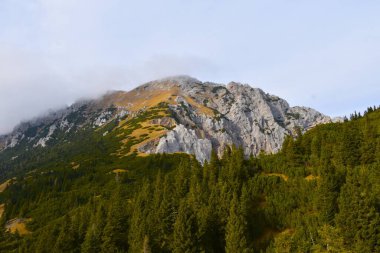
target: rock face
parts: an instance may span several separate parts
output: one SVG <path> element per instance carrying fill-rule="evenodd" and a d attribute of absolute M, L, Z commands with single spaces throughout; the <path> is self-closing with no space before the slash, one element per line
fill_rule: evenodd
<path fill-rule="evenodd" d="M 169 153 L 182 152 L 194 155 L 200 161 L 209 160 L 213 148 L 220 156 L 227 145 L 234 145 L 243 147 L 246 155 L 256 155 L 262 151 L 269 153 L 274 153 L 279 151 L 286 135 L 292 135 L 298 127 L 304 132 L 316 125 L 336 121 L 311 108 L 303 107 L 290 107 L 285 100 L 273 95 L 268 94 L 258 88 L 253 88 L 249 85 L 232 82 L 226 85 L 200 81 L 186 76 L 180 76 L 149 82 L 129 92 L 118 92 L 110 93 L 99 99 L 75 104 L 68 108 L 33 121 L 25 123 L 16 128 L 14 132 L 6 136 L 0 136 L 0 150 L 14 147 L 23 140 L 27 139 L 35 146 L 45 147 L 49 145 L 49 140 L 53 138 L 57 128 L 68 132 L 77 130 L 83 127 L 99 128 L 105 125 L 112 119 L 128 117 L 130 119 L 137 116 L 143 112 L 151 110 L 158 104 L 165 104 L 170 116 L 166 115 L 151 120 L 148 124 L 159 125 L 168 130 L 162 134 L 144 142 L 136 150 L 141 153 Z M 34 132 L 29 129 L 36 128 Z"/>
<path fill-rule="evenodd" d="M 81 101 L 74 104 L 69 107 L 56 111 L 48 113 L 49 114 L 22 123 L 15 127 L 15 128 L 11 134 L 0 136 L 0 152 L 8 148 L 13 148 L 21 144 L 24 144 L 28 147 L 32 148 L 49 146 L 49 142 L 56 140 L 58 135 L 70 135 L 84 128 L 93 128 L 95 129 L 105 124 L 114 118 L 120 118 L 124 117 L 126 112 L 121 108 L 116 108 L 110 105 L 103 106 L 102 101 L 104 98 L 100 100 Z"/>
<path fill-rule="evenodd" d="M 190 78 L 186 81 L 182 78 L 178 85 L 181 91 L 176 98 L 176 104 L 170 106 L 174 116 L 181 127 L 174 129 L 161 139 L 155 152 L 183 152 L 195 154 L 198 160 L 209 159 L 210 155 L 209 147 L 213 146 L 220 156 L 227 145 L 234 145 L 243 147 L 246 155 L 252 154 L 256 155 L 262 151 L 270 153 L 278 152 L 286 135 L 293 134 L 297 127 L 305 131 L 318 124 L 332 122 L 331 118 L 320 113 L 311 108 L 301 107 L 290 107 L 286 101 L 278 97 L 266 93 L 259 89 L 238 83 L 232 82 L 225 86 L 213 83 L 204 83 Z M 211 108 L 211 113 L 204 109 Z M 188 146 L 189 141 L 195 144 Z M 211 145 L 205 143 L 208 139 Z"/>
<path fill-rule="evenodd" d="M 166 136 L 161 138 L 155 150 L 155 153 L 167 153 L 184 152 L 190 154 L 194 154 L 198 161 L 203 161 L 210 158 L 212 147 L 211 141 L 207 139 L 202 139 L 198 138 L 194 130 L 188 129 L 183 125 L 179 124 L 173 130 L 168 132 Z"/>

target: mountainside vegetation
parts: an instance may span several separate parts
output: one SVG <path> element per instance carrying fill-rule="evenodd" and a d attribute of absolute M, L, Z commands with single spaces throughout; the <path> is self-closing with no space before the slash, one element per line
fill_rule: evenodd
<path fill-rule="evenodd" d="M 0 224 L 3 228 L 0 235 L 0 252 L 224 252 L 228 253 L 245 252 L 380 252 L 380 109 L 370 107 L 363 115 L 354 114 L 344 122 L 319 125 L 303 134 L 301 129 L 295 129 L 296 137 L 287 136 L 279 153 L 245 157 L 243 148 L 231 146 L 225 149 L 222 158 L 213 152 L 210 160 L 201 165 L 193 156 L 181 153 L 140 156 L 133 152 L 133 137 L 123 144 L 119 141 L 133 132 L 146 117 L 154 117 L 148 114 L 124 127 L 103 135 L 107 128 L 114 129 L 120 122 L 111 121 L 99 131 L 90 128 L 84 128 L 72 135 L 71 139 L 47 149 L 39 147 L 26 151 L 23 145 L 0 152 L 0 183 L 6 182 L 0 193 Z M 15 223 L 24 229 L 11 229 Z"/>

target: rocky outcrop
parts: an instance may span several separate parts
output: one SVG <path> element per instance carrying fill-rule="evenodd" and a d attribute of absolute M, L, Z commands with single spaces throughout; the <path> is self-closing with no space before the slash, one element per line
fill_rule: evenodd
<path fill-rule="evenodd" d="M 85 127 L 89 126 L 95 129 L 104 125 L 113 119 L 126 117 L 129 113 L 123 108 L 116 108 L 112 106 L 102 107 L 99 105 L 103 103 L 102 98 L 97 100 L 80 101 L 66 108 L 56 111 L 50 112 L 43 116 L 38 117 L 28 121 L 23 122 L 16 126 L 12 133 L 6 135 L 0 136 L 0 151 L 9 148 L 15 147 L 23 142 L 32 147 L 30 148 L 42 147 L 46 147 L 51 139 L 55 139 L 56 132 L 60 131 L 69 134 L 73 131 L 76 131 Z"/>
<path fill-rule="evenodd" d="M 207 139 L 202 139 L 198 137 L 194 130 L 187 128 L 181 124 L 176 126 L 173 130 L 169 131 L 166 136 L 161 138 L 156 148 L 156 153 L 171 153 L 182 152 L 190 154 L 194 154 L 197 159 L 202 162 L 209 158 L 211 154 L 212 146 L 211 141 Z"/>
<path fill-rule="evenodd" d="M 152 119 L 150 122 L 150 124 L 163 126 L 164 127 L 169 129 L 174 128 L 176 124 L 174 119 L 173 118 L 167 117 L 164 117 L 160 118 Z"/>
<path fill-rule="evenodd" d="M 197 150 L 180 144 L 186 142 L 186 138 L 195 139 L 189 137 L 178 139 L 178 130 L 185 133 L 187 128 L 196 133 L 197 138 L 204 138 L 210 140 L 212 146 L 221 155 L 226 145 L 233 145 L 243 147 L 246 155 L 256 155 L 262 151 L 269 153 L 274 153 L 279 151 L 286 135 L 292 135 L 296 128 L 306 131 L 316 125 L 331 122 L 331 118 L 320 113 L 313 109 L 304 107 L 290 107 L 286 101 L 278 97 L 265 93 L 260 89 L 234 82 L 224 85 L 212 83 L 204 83 L 190 78 L 186 81 L 183 77 L 177 84 L 181 91 L 175 100 L 178 103 L 170 106 L 174 117 L 181 127 L 170 133 L 170 141 L 167 136 L 162 138 L 156 152 L 166 152 L 170 153 L 181 151 L 194 154 L 199 157 L 210 159 L 210 151 L 205 151 L 206 145 Z M 202 106 L 211 109 L 212 114 L 204 113 Z M 192 99 L 196 104 L 188 103 L 188 98 Z M 168 140 L 169 144 L 165 144 Z"/>
<path fill-rule="evenodd" d="M 155 154 L 156 152 L 156 148 L 160 141 L 160 138 L 155 138 L 153 139 L 143 143 L 138 147 L 138 151 L 141 153 L 150 154 Z"/>

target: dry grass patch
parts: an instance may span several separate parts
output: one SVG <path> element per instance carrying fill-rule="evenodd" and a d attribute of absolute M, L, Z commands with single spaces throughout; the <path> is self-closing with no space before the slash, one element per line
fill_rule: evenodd
<path fill-rule="evenodd" d="M 306 177 L 305 176 L 305 180 L 310 181 L 314 180 L 318 180 L 320 177 L 319 176 L 309 175 Z"/>
<path fill-rule="evenodd" d="M 142 146 L 148 142 L 160 137 L 166 134 L 168 130 L 164 129 L 165 130 L 155 131 L 154 131 L 150 133 L 147 135 L 145 140 L 139 143 L 132 146 L 131 147 L 131 153 L 139 150 L 137 149 Z M 148 154 L 143 153 L 139 153 L 140 156 L 145 156 Z"/>
<path fill-rule="evenodd" d="M 138 123 L 142 126 L 141 127 L 136 129 L 124 139 L 122 140 L 122 144 L 124 144 L 118 152 L 117 155 L 119 156 L 123 156 L 123 152 L 124 146 L 125 146 L 132 140 L 130 139 L 140 140 L 142 140 L 137 143 L 131 146 L 129 151 L 126 155 L 133 154 L 131 153 L 137 152 L 138 152 L 138 154 L 142 156 L 147 155 L 143 153 L 139 153 L 138 148 L 150 141 L 151 141 L 162 136 L 166 134 L 168 130 L 164 127 L 158 124 L 152 124 L 152 120 L 151 119 L 147 119 L 146 121 Z M 164 112 L 160 111 L 159 113 L 158 111 L 158 116 L 165 117 L 168 115 Z M 124 128 L 128 129 L 130 126 L 127 124 Z"/>
<path fill-rule="evenodd" d="M 288 181 L 289 177 L 287 175 L 279 173 L 264 173 L 264 175 L 269 176 L 274 176 L 281 177 L 284 181 Z"/>
<path fill-rule="evenodd" d="M 0 219 L 4 213 L 5 209 L 5 204 L 3 203 L 4 204 L 0 204 Z"/>
<path fill-rule="evenodd" d="M 6 189 L 11 183 L 11 179 L 8 180 L 4 182 L 5 183 L 0 184 L 0 193 L 6 190 Z"/>
<path fill-rule="evenodd" d="M 190 97 L 186 96 L 187 97 L 184 97 L 187 103 L 189 103 L 192 107 L 196 108 L 197 111 L 204 114 L 208 116 L 214 116 L 214 111 L 212 109 L 205 106 L 201 104 L 200 104 Z"/>
<path fill-rule="evenodd" d="M 114 169 L 112 172 L 116 174 L 119 173 L 125 173 L 129 171 L 125 169 Z"/>
<path fill-rule="evenodd" d="M 71 162 L 72 169 L 76 170 L 76 168 L 77 170 L 80 166 L 81 165 L 74 162 Z"/>
<path fill-rule="evenodd" d="M 32 220 L 29 218 L 17 218 L 7 221 L 5 226 L 6 230 L 13 234 L 15 234 L 17 231 L 19 235 L 25 235 L 31 233 L 28 229 L 27 231 L 26 224 L 28 222 Z"/>
<path fill-rule="evenodd" d="M 159 92 L 156 90 L 133 90 L 123 95 L 123 99 L 115 103 L 119 106 L 123 106 L 131 111 L 138 111 L 142 109 L 147 108 L 153 107 L 157 105 L 162 102 L 173 103 L 172 95 L 178 95 L 179 91 L 178 87 L 172 87 L 171 89 L 165 90 L 160 90 Z"/>
<path fill-rule="evenodd" d="M 150 126 L 152 125 L 147 122 L 141 122 L 143 123 L 139 123 L 141 124 L 141 128 L 139 128 L 133 131 L 129 136 L 134 137 L 139 137 L 144 134 L 149 134 L 149 130 L 146 128 L 144 127 Z"/>

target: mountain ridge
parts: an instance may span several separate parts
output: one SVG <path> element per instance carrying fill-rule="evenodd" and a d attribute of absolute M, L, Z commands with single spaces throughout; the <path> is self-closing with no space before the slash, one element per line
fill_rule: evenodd
<path fill-rule="evenodd" d="M 246 84 L 231 82 L 226 85 L 209 82 L 203 82 L 189 76 L 180 75 L 152 81 L 141 85 L 129 91 L 115 91 L 109 92 L 97 99 L 79 101 L 68 107 L 51 113 L 46 116 L 22 123 L 15 128 L 13 132 L 7 135 L 0 136 L 0 150 L 13 148 L 23 142 L 31 148 L 48 146 L 51 139 L 55 138 L 57 130 L 64 131 L 63 135 L 77 132 L 83 128 L 92 128 L 97 131 L 115 119 L 118 129 L 146 111 L 162 110 L 150 120 L 142 122 L 140 136 L 146 135 L 140 143 L 133 145 L 134 152 L 142 155 L 156 153 L 171 153 L 182 152 L 195 155 L 199 161 L 209 160 L 212 149 L 216 149 L 220 156 L 225 147 L 230 145 L 243 146 L 246 155 L 256 155 L 262 151 L 273 154 L 279 150 L 286 135 L 294 135 L 297 128 L 306 131 L 318 124 L 334 122 L 335 120 L 311 108 L 298 106 L 290 107 L 287 101 L 277 96 L 266 93 L 261 88 L 254 88 Z M 129 134 L 138 133 L 137 128 Z"/>

